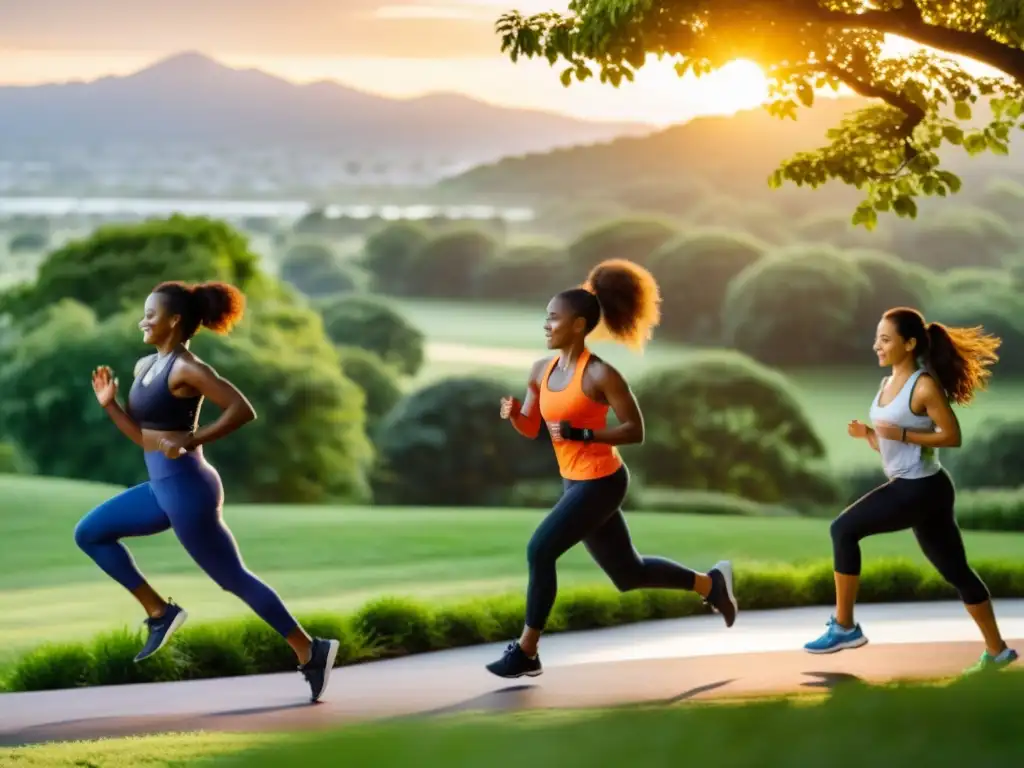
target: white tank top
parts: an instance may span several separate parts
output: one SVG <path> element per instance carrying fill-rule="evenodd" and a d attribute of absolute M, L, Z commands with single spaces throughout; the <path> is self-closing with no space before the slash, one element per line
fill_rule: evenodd
<path fill-rule="evenodd" d="M 933 475 L 942 470 L 937 449 L 897 440 L 889 440 L 877 437 L 884 471 L 888 478 L 919 479 Z M 936 432 L 936 425 L 930 417 L 915 414 L 911 409 L 911 400 L 915 385 L 926 370 L 922 368 L 914 372 L 889 404 L 883 406 L 879 404 L 886 380 L 882 382 L 870 409 L 871 422 L 885 422 L 904 428 L 909 432 Z"/>

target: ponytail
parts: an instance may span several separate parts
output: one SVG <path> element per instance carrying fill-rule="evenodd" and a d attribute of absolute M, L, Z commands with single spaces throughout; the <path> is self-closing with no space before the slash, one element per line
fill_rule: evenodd
<path fill-rule="evenodd" d="M 600 308 L 600 322 L 597 326 L 597 338 L 610 338 L 635 349 L 642 349 L 652 337 L 654 328 L 660 323 L 660 311 L 661 297 L 657 282 L 648 270 L 633 262 L 621 258 L 602 262 L 593 268 L 582 288 L 595 296 Z"/>
<path fill-rule="evenodd" d="M 964 406 L 972 400 L 976 391 L 985 389 L 991 374 L 989 367 L 999 359 L 996 351 L 1002 343 L 998 337 L 984 333 L 981 326 L 970 328 L 949 328 L 939 323 L 931 322 L 926 325 L 927 350 L 926 361 L 950 400 Z"/>
<path fill-rule="evenodd" d="M 176 280 L 159 284 L 153 291 L 167 297 L 169 313 L 181 315 L 183 341 L 192 338 L 201 326 L 219 334 L 224 334 L 230 331 L 243 316 L 246 302 L 244 294 L 235 286 L 222 282 L 208 282 L 195 285 L 189 285 Z"/>

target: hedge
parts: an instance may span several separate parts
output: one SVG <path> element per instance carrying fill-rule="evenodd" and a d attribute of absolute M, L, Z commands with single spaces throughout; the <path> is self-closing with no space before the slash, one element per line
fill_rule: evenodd
<path fill-rule="evenodd" d="M 201 679 L 292 671 L 297 667 L 288 645 L 260 620 L 252 618 L 188 625 L 158 654 L 138 665 L 132 661 L 143 641 L 141 630 L 121 629 L 98 636 L 90 642 L 43 645 L 21 658 L 13 667 L 3 688 L 10 691 L 52 690 L 88 686 Z M 342 643 L 337 659 L 338 666 L 506 640 L 520 635 L 525 609 L 523 594 L 510 594 L 434 606 L 398 597 L 378 598 L 351 615 L 314 615 L 302 617 L 303 626 L 314 635 L 337 637 Z M 548 633 L 592 629 L 695 615 L 709 611 L 694 593 L 663 590 L 644 590 L 621 594 L 609 587 L 564 589 L 557 598 Z M 735 576 L 736 595 L 742 611 L 832 605 L 834 594 L 831 562 L 823 561 L 803 566 L 739 568 Z M 859 597 L 860 603 L 875 603 L 956 599 L 956 593 L 933 569 L 900 559 L 878 560 L 864 568 Z M 995 561 L 973 564 L 996 598 L 1024 597 L 1024 563 Z"/>

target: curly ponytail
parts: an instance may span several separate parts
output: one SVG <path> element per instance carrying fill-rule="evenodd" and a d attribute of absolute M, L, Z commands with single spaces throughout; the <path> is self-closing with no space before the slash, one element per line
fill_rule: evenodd
<path fill-rule="evenodd" d="M 201 325 L 218 334 L 226 334 L 241 320 L 245 309 L 245 296 L 237 287 L 223 282 L 208 282 L 195 285 L 189 285 L 179 281 L 169 281 L 159 285 L 152 291 L 167 297 L 169 313 L 181 315 L 183 340 L 191 340 Z"/>
<path fill-rule="evenodd" d="M 900 336 L 907 341 L 915 339 L 917 357 L 924 361 L 934 374 L 949 399 L 959 405 L 966 405 L 971 401 L 977 391 L 985 389 L 991 374 L 989 367 L 999 359 L 996 353 L 1002 342 L 997 336 L 984 333 L 982 326 L 967 328 L 950 328 L 936 322 L 926 323 L 922 313 L 910 308 L 900 307 L 888 310 L 883 317 L 894 322 Z"/>

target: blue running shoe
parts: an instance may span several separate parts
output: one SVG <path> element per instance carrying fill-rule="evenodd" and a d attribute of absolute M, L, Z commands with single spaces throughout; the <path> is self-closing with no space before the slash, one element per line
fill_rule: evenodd
<path fill-rule="evenodd" d="M 536 677 L 542 674 L 543 668 L 538 655 L 531 657 L 524 652 L 516 640 L 508 645 L 502 656 L 497 660 L 487 665 L 486 669 L 496 676 L 507 678 L 518 678 L 524 676 Z"/>
<path fill-rule="evenodd" d="M 983 653 L 978 662 L 965 670 L 964 675 L 971 675 L 981 672 L 996 671 L 1019 659 L 1016 650 L 1007 647 L 999 654 L 995 656 L 991 655 L 987 650 Z"/>
<path fill-rule="evenodd" d="M 175 632 L 187 620 L 187 614 L 184 609 L 169 601 L 164 615 L 158 618 L 147 618 L 144 623 L 148 630 L 148 637 L 142 649 L 135 658 L 135 663 L 151 656 L 165 646 Z"/>
<path fill-rule="evenodd" d="M 824 654 L 837 652 L 842 650 L 855 648 L 865 645 L 868 640 L 857 623 L 852 629 L 842 628 L 833 615 L 826 626 L 827 628 L 824 634 L 804 646 L 805 651 L 816 654 Z"/>

